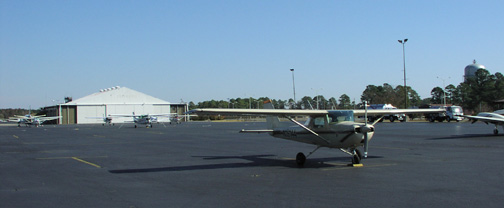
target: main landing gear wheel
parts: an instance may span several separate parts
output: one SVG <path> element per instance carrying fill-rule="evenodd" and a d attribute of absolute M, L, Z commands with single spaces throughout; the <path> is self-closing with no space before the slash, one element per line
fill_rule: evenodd
<path fill-rule="evenodd" d="M 296 162 L 298 166 L 303 166 L 306 160 L 306 156 L 301 152 L 299 152 L 296 156 Z"/>
<path fill-rule="evenodd" d="M 353 151 L 352 164 L 360 164 L 360 163 L 362 156 L 361 152 L 357 149 L 356 149 Z"/>
<path fill-rule="evenodd" d="M 498 130 L 496 129 L 494 129 L 494 133 L 493 131 L 494 135 L 498 135 Z"/>

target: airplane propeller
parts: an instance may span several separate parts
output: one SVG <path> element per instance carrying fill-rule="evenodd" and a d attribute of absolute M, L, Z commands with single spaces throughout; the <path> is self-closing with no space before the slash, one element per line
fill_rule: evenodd
<path fill-rule="evenodd" d="M 367 158 L 368 150 L 368 144 L 369 140 L 368 137 L 368 133 L 371 129 L 368 125 L 367 108 L 367 101 L 364 102 L 365 108 L 365 124 L 364 128 L 361 128 L 361 131 L 364 132 L 364 157 Z"/>
<path fill-rule="evenodd" d="M 380 121 L 385 116 L 382 116 L 375 121 L 371 124 L 368 124 L 367 110 L 367 102 L 366 100 L 364 104 L 365 106 L 365 125 L 360 127 L 359 131 L 364 134 L 364 157 L 367 158 L 368 150 L 368 146 L 369 140 L 368 133 L 370 132 L 374 132 L 374 125 Z"/>

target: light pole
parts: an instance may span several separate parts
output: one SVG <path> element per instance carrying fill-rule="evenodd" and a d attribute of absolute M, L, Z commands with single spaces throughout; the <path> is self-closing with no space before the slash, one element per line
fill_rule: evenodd
<path fill-rule="evenodd" d="M 319 96 L 318 91 L 320 90 L 324 90 L 322 88 L 318 89 L 310 88 L 313 90 L 315 90 L 316 94 L 316 99 L 317 99 L 316 104 L 317 106 L 316 108 L 318 111 L 319 107 Z"/>
<path fill-rule="evenodd" d="M 294 101 L 294 108 L 296 104 L 296 95 L 295 88 L 294 73 L 294 69 L 290 69 L 290 70 L 292 73 L 293 87 L 294 99 L 293 97 Z"/>
<path fill-rule="evenodd" d="M 403 59 L 404 75 L 404 83 L 405 99 L 405 103 L 404 108 L 406 109 L 408 105 L 408 92 L 406 86 L 406 76 L 405 59 L 405 44 L 408 40 L 409 39 L 406 39 L 402 40 L 398 40 L 398 42 L 402 44 L 403 48 Z"/>
<path fill-rule="evenodd" d="M 446 108 L 446 98 L 445 87 L 446 89 L 445 83 L 445 79 L 442 78 L 438 76 L 437 78 L 442 80 L 443 82 L 443 103 Z M 450 77 L 447 78 L 450 79 Z"/>

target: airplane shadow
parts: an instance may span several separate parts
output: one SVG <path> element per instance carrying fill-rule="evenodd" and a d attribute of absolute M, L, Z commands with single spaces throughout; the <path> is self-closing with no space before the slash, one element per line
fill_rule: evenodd
<path fill-rule="evenodd" d="M 294 160 L 295 159 L 289 159 L 269 158 L 277 155 L 249 155 L 247 156 L 191 156 L 197 158 L 201 158 L 204 160 L 214 160 L 237 159 L 242 159 L 247 161 L 242 162 L 222 163 L 198 165 L 179 166 L 169 167 L 148 168 L 134 169 L 127 169 L 109 170 L 110 173 L 118 174 L 129 173 L 141 173 L 164 172 L 184 171 L 201 170 L 223 169 L 232 168 L 261 167 L 275 167 L 298 168 L 309 168 L 313 169 L 326 168 L 340 166 L 344 166 L 351 163 L 351 158 L 349 157 L 314 158 L 309 158 L 303 167 L 298 167 Z M 331 164 L 331 162 L 338 162 L 338 164 Z M 376 156 L 367 158 L 380 158 Z"/>
<path fill-rule="evenodd" d="M 501 134 L 497 135 L 491 134 L 466 134 L 462 135 L 453 135 L 445 137 L 434 138 L 430 138 L 426 140 L 444 140 L 461 139 L 480 138 L 489 138 L 502 136 Z"/>

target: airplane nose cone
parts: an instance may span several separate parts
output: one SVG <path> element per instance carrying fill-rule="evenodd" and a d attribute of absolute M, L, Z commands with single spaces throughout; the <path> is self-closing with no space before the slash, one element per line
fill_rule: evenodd
<path fill-rule="evenodd" d="M 370 124 L 366 125 L 362 127 L 361 128 L 362 133 L 374 132 L 374 126 L 372 125 L 368 125 Z"/>
<path fill-rule="evenodd" d="M 356 127 L 355 131 L 358 133 L 365 133 L 374 132 L 374 126 L 369 124 L 368 125 L 364 125 Z"/>

